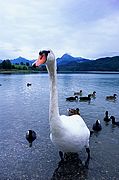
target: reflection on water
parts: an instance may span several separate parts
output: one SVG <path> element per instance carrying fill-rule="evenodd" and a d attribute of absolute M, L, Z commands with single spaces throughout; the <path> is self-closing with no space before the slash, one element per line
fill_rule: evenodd
<path fill-rule="evenodd" d="M 59 107 L 61 114 L 67 114 L 67 109 L 72 108 L 79 108 L 82 117 L 91 131 L 92 126 L 97 119 L 99 119 L 103 129 L 98 133 L 93 133 L 90 139 L 90 143 L 91 157 L 88 170 L 87 168 L 86 170 L 80 160 L 85 160 L 86 156 L 86 151 L 79 152 L 80 159 L 75 157 L 67 160 L 64 165 L 60 163 L 58 167 L 59 157 L 58 150 L 53 145 L 50 140 L 49 135 L 50 130 L 49 129 L 48 115 L 49 111 L 49 80 L 47 74 L 32 74 L 30 75 L 0 75 L 0 152 L 0 179 L 21 180 L 48 180 L 52 178 L 67 179 L 77 179 L 99 180 L 104 179 L 112 180 L 113 179 L 118 179 L 119 175 L 119 127 L 112 125 L 111 120 L 109 123 L 105 123 L 103 119 L 107 110 L 109 112 L 109 116 L 113 115 L 119 122 L 119 74 L 58 74 Z M 86 96 L 96 90 L 96 99 L 91 99 L 90 103 L 77 101 L 78 102 L 67 102 L 66 97 L 73 96 L 74 92 L 82 90 L 82 96 Z M 29 148 L 25 136 L 28 129 L 34 130 L 37 134 L 37 138 L 34 142 L 32 148 Z M 114 93 L 118 94 L 116 102 L 106 101 L 106 96 L 115 94 Z M 27 83 L 31 83 L 31 86 L 27 86 Z"/>
<path fill-rule="evenodd" d="M 65 179 L 69 180 L 67 179 L 74 179 L 72 180 L 79 179 L 83 179 L 84 177 L 84 180 L 87 176 L 88 170 L 79 158 L 78 154 L 75 153 L 75 154 L 72 153 L 71 155 L 71 153 L 67 155 L 67 157 L 63 163 L 60 161 L 57 168 L 55 170 L 51 179 L 52 180 Z"/>

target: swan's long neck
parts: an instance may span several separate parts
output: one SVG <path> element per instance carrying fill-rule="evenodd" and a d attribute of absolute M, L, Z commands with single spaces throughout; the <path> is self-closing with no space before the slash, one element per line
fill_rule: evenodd
<path fill-rule="evenodd" d="M 49 63 L 48 62 L 47 67 L 46 65 L 49 74 L 50 80 L 50 102 L 49 113 L 49 117 L 50 125 L 53 126 L 53 124 L 58 124 L 59 120 L 59 113 L 58 100 L 58 96 L 57 85 L 57 81 L 56 66 L 56 61 L 54 61 Z"/>

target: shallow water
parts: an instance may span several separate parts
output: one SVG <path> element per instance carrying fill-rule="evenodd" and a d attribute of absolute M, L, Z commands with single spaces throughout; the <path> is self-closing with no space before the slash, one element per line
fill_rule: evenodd
<path fill-rule="evenodd" d="M 20 180 L 29 179 L 35 180 L 38 179 L 44 180 L 53 179 L 86 179 L 90 180 L 111 179 L 118 179 L 119 175 L 119 127 L 113 126 L 110 121 L 107 125 L 103 120 L 106 110 L 108 110 L 110 115 L 114 115 L 119 122 L 119 98 L 114 102 L 105 101 L 106 96 L 115 94 L 119 95 L 119 74 L 58 74 L 59 107 L 61 114 L 67 114 L 67 108 L 79 108 L 81 114 L 90 130 L 94 122 L 98 119 L 101 121 L 102 129 L 99 133 L 94 133 L 90 139 L 91 158 L 88 169 L 85 169 L 79 160 L 85 161 L 87 155 L 84 150 L 78 154 L 80 159 L 69 160 L 66 164 L 58 166 L 60 160 L 57 149 L 52 144 L 49 138 L 49 124 L 48 119 L 49 97 L 49 79 L 47 74 L 31 74 L 29 75 L 0 75 L 0 98 L 0 171 L 0 179 Z M 96 98 L 91 100 L 90 104 L 86 102 L 67 102 L 65 98 L 73 95 L 74 91 L 79 91 L 81 88 L 84 96 L 96 90 Z M 37 138 L 33 143 L 32 148 L 29 148 L 28 143 L 25 138 L 25 134 L 28 129 L 33 129 L 37 134 Z M 32 86 L 27 87 L 26 83 L 32 83 Z"/>

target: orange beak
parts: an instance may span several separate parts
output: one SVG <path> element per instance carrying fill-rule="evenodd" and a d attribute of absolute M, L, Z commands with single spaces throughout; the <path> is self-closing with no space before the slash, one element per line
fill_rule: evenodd
<path fill-rule="evenodd" d="M 33 65 L 38 66 L 45 63 L 46 61 L 46 57 L 43 53 L 41 56 L 40 54 L 38 58 L 33 64 Z"/>

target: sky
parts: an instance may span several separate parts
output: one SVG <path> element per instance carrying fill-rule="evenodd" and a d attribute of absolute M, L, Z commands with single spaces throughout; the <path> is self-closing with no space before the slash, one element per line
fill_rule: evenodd
<path fill-rule="evenodd" d="M 119 0 L 0 0 L 0 59 L 13 59 L 21 56 L 28 59 L 37 59 L 39 51 L 43 49 L 52 49 L 56 57 L 60 57 L 64 54 L 67 53 L 75 57 L 80 57 L 92 59 L 103 57 L 119 55 Z"/>

